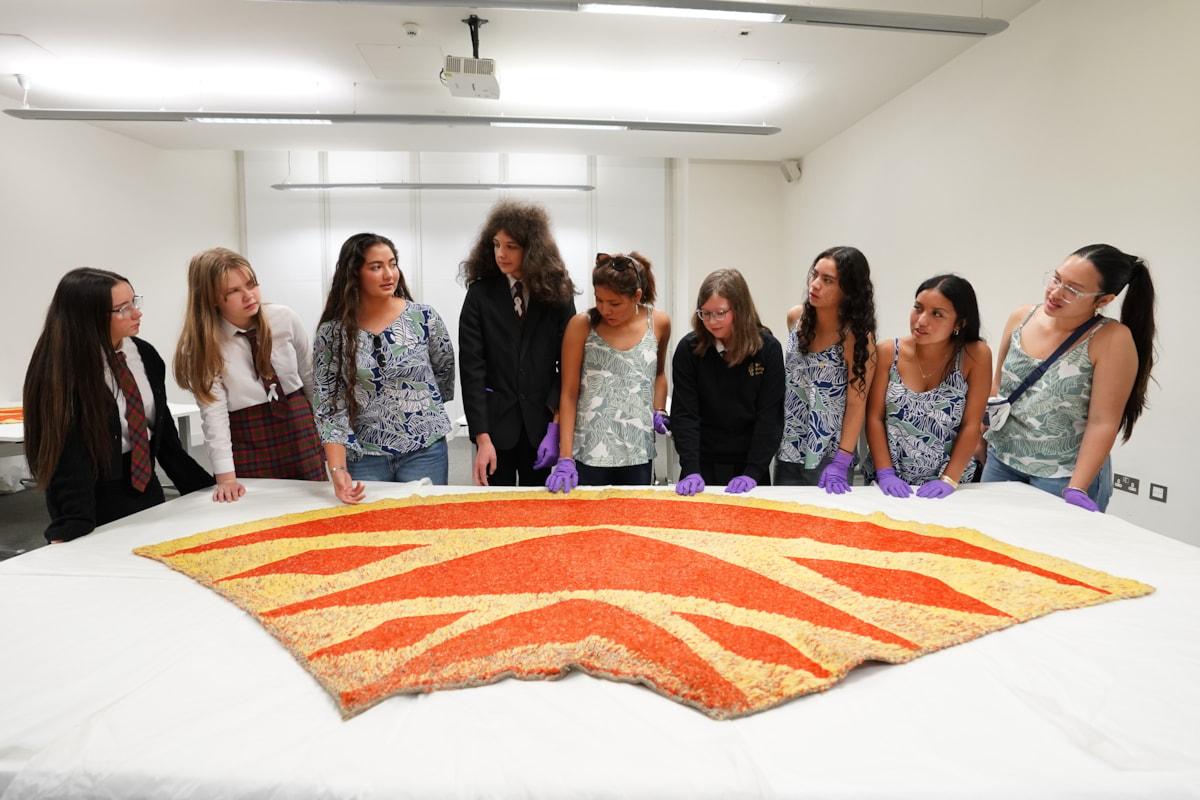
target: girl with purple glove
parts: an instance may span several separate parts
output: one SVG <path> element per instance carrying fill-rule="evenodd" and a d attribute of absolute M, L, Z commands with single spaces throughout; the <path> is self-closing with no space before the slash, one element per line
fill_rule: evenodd
<path fill-rule="evenodd" d="M 655 451 L 654 433 L 665 434 L 669 423 L 665 410 L 667 387 L 665 365 L 670 329 L 669 315 L 652 307 L 655 297 L 655 283 L 649 260 L 635 251 L 627 255 L 598 254 L 592 276 L 596 306 L 570 319 L 564 336 L 562 351 L 562 387 L 560 403 L 560 456 L 545 485 L 551 492 L 568 492 L 577 485 L 650 485 Z"/>
<path fill-rule="evenodd" d="M 973 458 L 991 384 L 991 350 L 980 338 L 980 317 L 974 289 L 964 278 L 947 274 L 928 279 L 918 287 L 910 316 L 910 335 L 878 345 L 877 354 L 879 364 L 891 364 L 885 379 L 872 381 L 866 413 L 866 432 L 871 455 L 863 469 L 868 483 L 874 480 L 885 494 L 901 498 L 911 496 L 915 485 L 918 497 L 940 499 L 954 492 L 961 481 L 973 481 L 978 467 Z"/>
<path fill-rule="evenodd" d="M 1076 344 L 1060 356 L 1013 404 L 1004 425 L 985 431 L 988 448 L 982 481 L 1019 481 L 1062 496 L 1066 502 L 1091 511 L 1105 511 L 1112 491 L 1110 451 L 1121 431 L 1126 442 L 1145 405 L 1146 391 L 1154 358 L 1154 288 L 1145 262 L 1105 243 L 1080 248 L 1046 276 L 1044 302 L 1020 307 L 1010 314 L 1001 342 L 992 388 L 993 396 L 1008 397 L 1034 368 L 1056 350 L 1076 328 L 1092 323 Z M 1100 313 L 1125 290 L 1119 321 Z"/>
<path fill-rule="evenodd" d="M 476 486 L 543 485 L 559 453 L 558 405 L 561 389 L 559 369 L 565 327 L 575 312 L 574 297 L 576 290 L 553 237 L 545 209 L 535 204 L 505 199 L 493 207 L 468 258 L 460 264 L 460 277 L 468 288 L 459 320 L 459 357 L 462 397 L 470 437 L 477 447 L 471 474 Z"/>
<path fill-rule="evenodd" d="M 681 466 L 681 478 L 676 485 L 676 493 L 689 496 L 704 491 L 707 482 L 726 486 L 727 493 L 742 493 L 769 482 L 769 464 L 782 434 L 784 380 L 782 347 L 767 328 L 762 326 L 744 277 L 736 269 L 724 269 L 711 273 L 700 286 L 692 329 L 678 344 L 673 359 L 672 432 Z"/>
<path fill-rule="evenodd" d="M 785 425 L 776 460 L 775 481 L 777 485 L 815 485 L 837 495 L 850 490 L 849 474 L 864 419 L 867 399 L 875 367 L 875 315 L 869 265 L 864 255 L 856 248 L 843 246 L 826 249 L 816 257 L 808 274 L 808 295 L 804 304 L 790 309 L 787 318 Z"/>

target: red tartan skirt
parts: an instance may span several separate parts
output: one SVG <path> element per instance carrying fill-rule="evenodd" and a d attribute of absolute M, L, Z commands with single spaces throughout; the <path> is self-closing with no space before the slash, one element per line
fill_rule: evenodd
<path fill-rule="evenodd" d="M 239 478 L 271 478 L 327 481 L 323 448 L 318 436 L 311 407 L 302 390 L 298 390 L 286 396 L 287 416 L 275 416 L 268 402 L 229 413 L 233 453 L 236 473 Z"/>

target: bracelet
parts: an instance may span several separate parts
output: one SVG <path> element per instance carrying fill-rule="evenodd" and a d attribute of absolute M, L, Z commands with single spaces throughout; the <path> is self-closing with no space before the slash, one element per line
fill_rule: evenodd
<path fill-rule="evenodd" d="M 348 468 L 345 466 L 331 466 L 328 470 L 332 473 L 341 470 L 345 470 Z"/>
<path fill-rule="evenodd" d="M 939 480 L 946 483 L 956 490 L 959 486 L 959 482 L 952 479 L 944 474 L 939 476 Z"/>
<path fill-rule="evenodd" d="M 841 452 L 850 455 L 854 455 L 854 451 L 852 450 L 847 450 L 845 449 L 840 446 L 836 449 Z"/>
<path fill-rule="evenodd" d="M 1086 495 L 1086 490 L 1075 487 L 1069 485 L 1061 491 L 1062 496 L 1065 497 L 1067 491 L 1077 491 L 1082 493 Z"/>
<path fill-rule="evenodd" d="M 666 415 L 667 414 L 667 410 L 665 408 L 661 409 L 655 408 L 657 409 L 653 409 L 653 411 Z"/>

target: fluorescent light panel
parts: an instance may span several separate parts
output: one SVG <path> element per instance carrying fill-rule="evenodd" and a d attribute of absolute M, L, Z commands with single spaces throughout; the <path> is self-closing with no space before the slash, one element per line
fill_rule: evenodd
<path fill-rule="evenodd" d="M 644 120 L 633 120 L 549 118 L 390 114 L 301 114 L 194 111 L 154 111 L 20 108 L 3 110 L 10 116 L 27 120 L 54 120 L 96 122 L 224 122 L 250 124 L 377 124 L 443 126 L 473 126 L 514 125 L 559 128 L 585 128 L 599 130 L 615 130 L 706 133 L 744 135 L 772 135 L 782 130 L 776 126 L 729 123 L 679 122 Z"/>
<path fill-rule="evenodd" d="M 652 8 L 677 17 L 682 10 L 696 16 L 719 14 L 732 15 L 756 14 L 760 20 L 764 15 L 783 23 L 925 33 L 933 33 L 984 37 L 1004 31 L 1009 26 L 1005 20 L 982 17 L 840 8 L 722 0 L 607 0 L 603 3 L 583 3 L 554 0 L 451 0 L 438 5 L 461 8 L 560 11 L 595 11 L 591 6 L 602 5 L 610 13 L 650 14 Z M 430 0 L 271 0 L 285 2 L 360 3 L 401 6 L 427 6 Z"/>
<path fill-rule="evenodd" d="M 499 183 L 472 183 L 406 182 L 356 183 L 328 182 L 330 183 L 289 183 L 275 184 L 270 187 L 277 190 L 550 190 L 573 191 L 593 191 L 595 187 L 590 185 Z"/>

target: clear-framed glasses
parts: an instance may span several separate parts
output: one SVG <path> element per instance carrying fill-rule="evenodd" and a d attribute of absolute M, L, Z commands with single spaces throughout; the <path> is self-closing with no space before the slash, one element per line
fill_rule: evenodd
<path fill-rule="evenodd" d="M 140 310 L 143 302 L 143 296 L 139 295 L 135 295 L 131 301 L 111 310 L 112 312 L 122 318 L 127 319 L 131 318 L 134 310 Z"/>
<path fill-rule="evenodd" d="M 1082 297 L 1103 296 L 1107 292 L 1081 292 L 1073 287 L 1063 283 L 1055 273 L 1051 272 L 1045 273 L 1045 288 L 1050 291 L 1060 290 L 1060 295 L 1062 302 L 1069 304 Z"/>
<path fill-rule="evenodd" d="M 724 321 L 728 315 L 732 310 L 730 307 L 725 309 L 710 311 L 705 311 L 702 309 L 696 309 L 696 315 L 703 321 Z"/>

